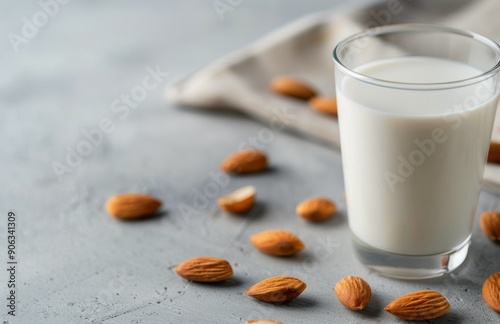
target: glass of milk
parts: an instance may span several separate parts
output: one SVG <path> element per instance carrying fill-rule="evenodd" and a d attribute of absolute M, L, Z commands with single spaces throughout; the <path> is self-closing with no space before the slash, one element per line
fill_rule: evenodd
<path fill-rule="evenodd" d="M 411 279 L 435 277 L 454 270 L 465 260 L 471 239 L 471 234 L 496 111 L 499 100 L 500 78 L 500 46 L 493 41 L 477 34 L 441 26 L 409 24 L 375 28 L 353 36 L 339 43 L 333 52 L 336 69 L 336 88 L 349 225 L 358 259 L 367 266 L 387 276 Z"/>

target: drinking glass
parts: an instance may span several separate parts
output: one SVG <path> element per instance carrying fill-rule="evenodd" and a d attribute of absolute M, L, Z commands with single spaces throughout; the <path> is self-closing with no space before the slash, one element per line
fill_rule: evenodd
<path fill-rule="evenodd" d="M 435 25 L 405 24 L 373 28 L 340 41 L 333 53 L 335 65 L 336 88 L 348 215 L 355 253 L 362 263 L 382 274 L 399 278 L 414 279 L 435 277 L 454 270 L 465 260 L 471 240 L 471 236 L 495 115 L 499 100 L 500 48 L 498 44 L 487 38 L 471 32 Z"/>

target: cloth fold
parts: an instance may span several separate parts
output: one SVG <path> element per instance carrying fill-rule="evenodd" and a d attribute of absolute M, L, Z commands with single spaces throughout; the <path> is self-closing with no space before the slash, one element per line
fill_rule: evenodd
<path fill-rule="evenodd" d="M 297 77 L 312 85 L 321 95 L 335 96 L 334 71 L 332 52 L 334 47 L 341 39 L 370 27 L 399 23 L 435 23 L 473 31 L 500 42 L 500 20 L 498 16 L 500 9 L 500 0 L 480 0 L 476 1 L 462 0 L 422 0 L 418 1 L 402 0 L 398 2 L 389 1 L 359 8 L 312 14 L 287 25 L 256 42 L 226 56 L 171 85 L 167 92 L 168 99 L 179 104 L 207 109 L 229 109 L 236 110 L 267 123 L 273 119 L 279 111 L 287 110 L 285 114 L 295 116 L 286 121 L 286 127 L 317 140 L 340 146 L 338 123 L 335 118 L 322 115 L 306 107 L 306 103 L 296 100 L 278 96 L 268 90 L 269 81 L 279 75 L 288 75 Z M 486 168 L 483 185 L 500 194 L 500 166 L 488 164 Z M 493 138 L 500 141 L 500 113 L 497 113 Z"/>

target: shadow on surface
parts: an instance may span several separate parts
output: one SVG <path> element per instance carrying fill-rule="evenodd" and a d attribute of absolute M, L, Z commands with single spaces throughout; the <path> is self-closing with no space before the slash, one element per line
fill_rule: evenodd
<path fill-rule="evenodd" d="M 269 165 L 267 168 L 261 171 L 257 172 L 238 174 L 231 174 L 232 176 L 240 178 L 255 177 L 264 177 L 279 173 L 280 171 L 278 167 L 273 165 Z"/>
<path fill-rule="evenodd" d="M 232 277 L 226 280 L 219 282 L 211 282 L 213 283 L 207 282 L 192 282 L 191 284 L 196 286 L 203 287 L 207 287 L 211 289 L 220 289 L 227 288 L 240 287 L 244 284 L 244 280 L 239 277 L 240 276 L 234 275 Z"/>
<path fill-rule="evenodd" d="M 435 319 L 432 320 L 432 323 L 438 324 L 442 324 L 447 323 L 447 324 L 451 323 L 455 324 L 464 323 L 471 323 L 470 319 L 465 319 L 454 311 L 452 308 L 448 313 L 444 314 L 442 317 Z"/>
<path fill-rule="evenodd" d="M 372 295 L 369 303 L 363 310 L 359 312 L 359 314 L 367 318 L 377 318 L 384 310 L 385 305 L 383 305 L 381 301 L 380 296 L 372 291 Z"/>
<path fill-rule="evenodd" d="M 296 310 L 300 310 L 312 308 L 316 307 L 319 303 L 316 299 L 309 297 L 304 297 L 300 296 L 295 299 L 290 301 L 281 302 L 277 302 L 271 303 L 274 305 L 281 308 L 291 309 Z M 269 302 L 266 302 L 255 299 L 256 302 L 261 304 L 264 305 L 269 305 Z"/>
<path fill-rule="evenodd" d="M 313 222 L 305 220 L 303 221 L 308 225 L 314 227 L 339 227 L 346 223 L 347 219 L 347 215 L 346 215 L 345 211 L 340 211 L 338 210 L 332 214 L 327 220 L 320 222 Z"/>
<path fill-rule="evenodd" d="M 254 221 L 259 219 L 263 217 L 265 213 L 266 209 L 264 202 L 259 201 L 255 201 L 253 207 L 252 205 L 251 209 L 245 212 L 239 213 L 229 213 L 225 212 L 228 216 L 236 218 L 239 218 L 243 220 L 249 220 Z"/>
<path fill-rule="evenodd" d="M 155 213 L 144 217 L 139 218 L 127 219 L 116 219 L 120 221 L 121 221 L 125 223 L 135 223 L 153 221 L 158 220 L 163 217 L 164 217 L 169 214 L 168 213 L 166 210 L 162 210 L 160 211 Z"/>

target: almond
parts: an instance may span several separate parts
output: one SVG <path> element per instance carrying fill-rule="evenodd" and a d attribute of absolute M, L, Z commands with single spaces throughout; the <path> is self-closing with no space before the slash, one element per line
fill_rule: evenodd
<path fill-rule="evenodd" d="M 305 219 L 310 221 L 317 222 L 323 221 L 327 219 L 336 211 L 336 207 L 335 203 L 325 198 L 319 197 L 314 197 L 316 198 L 311 198 L 300 203 L 296 208 L 296 213 L 301 216 Z"/>
<path fill-rule="evenodd" d="M 286 276 L 279 276 L 266 279 L 249 288 L 246 292 L 246 294 L 259 300 L 269 302 L 281 302 L 294 299 L 299 296 L 306 287 L 306 284 L 297 278 Z"/>
<path fill-rule="evenodd" d="M 500 312 L 500 272 L 496 272 L 487 278 L 483 286 L 482 291 L 482 295 L 485 302 L 490 308 L 497 312 Z"/>
<path fill-rule="evenodd" d="M 113 217 L 121 219 L 136 219 L 151 215 L 155 213 L 161 205 L 161 202 L 155 198 L 147 194 L 131 193 L 124 194 L 120 194 L 113 196 L 107 200 L 105 207 L 106 211 Z"/>
<path fill-rule="evenodd" d="M 175 269 L 178 275 L 189 280 L 199 282 L 216 282 L 225 280 L 229 278 L 233 275 L 233 271 L 231 265 L 224 259 L 213 257 L 196 257 L 185 261 L 178 265 Z"/>
<path fill-rule="evenodd" d="M 399 318 L 406 320 L 428 320 L 440 317 L 450 310 L 450 305 L 444 296 L 435 291 L 429 290 L 422 290 L 405 295 L 398 298 L 385 307 L 386 311 Z"/>
<path fill-rule="evenodd" d="M 303 82 L 299 80 L 292 77 L 285 76 L 281 76 L 272 80 L 270 84 L 270 89 L 276 93 L 296 98 L 303 99 L 307 100 L 315 96 L 316 96 L 316 92 L 310 86 Z"/>
<path fill-rule="evenodd" d="M 251 243 L 259 250 L 265 253 L 277 256 L 291 256 L 304 249 L 304 245 L 300 239 L 293 234 L 287 231 L 281 230 L 270 230 L 268 231 L 264 231 L 253 235 L 250 238 Z"/>
<path fill-rule="evenodd" d="M 248 320 L 247 319 L 246 324 L 285 324 L 283 323 L 275 320 L 271 320 L 268 319 L 264 320 Z"/>
<path fill-rule="evenodd" d="M 490 144 L 489 152 L 487 161 L 491 163 L 500 163 L 500 142 L 492 141 Z"/>
<path fill-rule="evenodd" d="M 337 106 L 337 102 L 335 98 L 325 97 L 313 97 L 313 98 L 309 100 L 309 106 L 313 109 L 321 113 L 333 116 L 338 116 Z"/>
<path fill-rule="evenodd" d="M 228 212 L 233 213 L 239 213 L 244 212 L 248 210 L 252 207 L 256 195 L 256 191 L 255 187 L 251 186 L 247 186 L 239 189 L 227 195 L 220 197 L 217 202 L 220 208 Z"/>
<path fill-rule="evenodd" d="M 482 214 L 480 218 L 480 227 L 487 237 L 495 241 L 500 241 L 500 213 L 495 211 L 487 211 Z"/>
<path fill-rule="evenodd" d="M 354 276 L 348 276 L 338 281 L 335 287 L 335 292 L 339 300 L 343 305 L 352 310 L 361 310 L 366 307 L 370 300 L 371 296 L 371 289 L 369 285 L 366 281 L 361 278 Z"/>
<path fill-rule="evenodd" d="M 265 154 L 261 151 L 254 149 L 246 149 L 235 153 L 226 158 L 222 163 L 220 167 L 223 171 L 236 174 L 253 173 L 263 171 L 267 166 L 267 158 Z"/>

